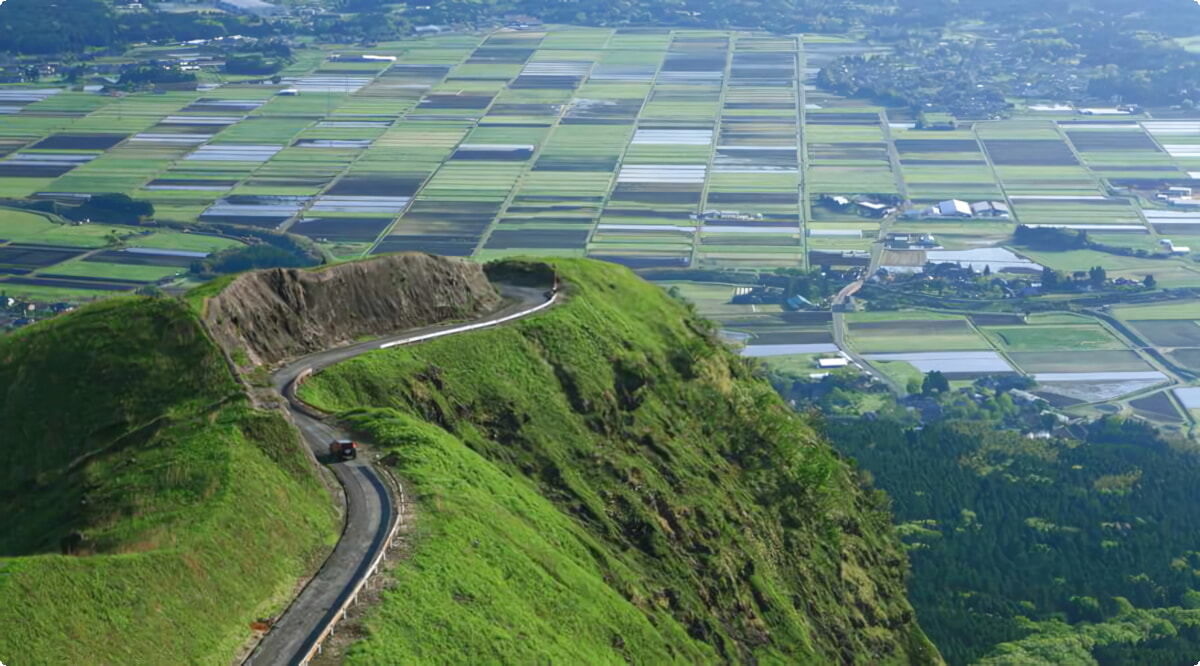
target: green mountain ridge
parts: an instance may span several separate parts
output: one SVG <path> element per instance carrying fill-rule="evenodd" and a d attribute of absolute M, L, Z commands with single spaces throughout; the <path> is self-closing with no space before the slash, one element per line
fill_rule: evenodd
<path fill-rule="evenodd" d="M 720 345 L 711 326 L 623 267 L 582 260 L 492 264 L 492 279 L 555 272 L 566 283 L 566 303 L 513 324 L 368 355 L 328 369 L 307 382 L 301 394 L 368 437 L 405 482 L 418 516 L 410 556 L 395 569 L 396 584 L 366 619 L 367 639 L 350 646 L 349 662 L 818 663 L 941 664 L 941 657 L 919 628 L 904 591 L 907 562 L 881 493 L 870 491 L 803 419 L 790 412 L 751 363 Z M 0 453 L 7 481 L 0 493 L 0 655 L 20 655 L 20 663 L 212 663 L 229 661 L 249 636 L 249 621 L 280 611 L 301 575 L 313 569 L 338 535 L 334 508 L 293 428 L 276 413 L 254 411 L 187 300 L 128 298 L 101 303 L 0 340 L 0 410 L 7 432 Z M 65 542 L 76 554 L 57 554 Z"/>
<path fill-rule="evenodd" d="M 510 325 L 360 357 L 318 373 L 300 392 L 305 401 L 342 417 L 387 454 L 416 499 L 418 520 L 413 556 L 395 571 L 398 584 L 365 622 L 368 638 L 350 649 L 349 663 L 469 661 L 592 663 L 942 663 L 921 631 L 904 596 L 905 555 L 876 494 L 861 489 L 852 470 L 755 373 L 755 367 L 721 346 L 707 322 L 624 268 L 588 261 L 555 261 L 551 265 L 567 286 L 565 304 Z M 509 263 L 490 272 L 514 272 L 522 266 Z"/>
<path fill-rule="evenodd" d="M 140 664 L 228 662 L 250 635 L 249 622 L 282 609 L 301 575 L 316 568 L 339 532 L 333 506 L 293 428 L 279 414 L 252 410 L 192 310 L 179 300 L 133 298 L 105 301 L 0 340 L 0 417 L 5 425 L 0 461 L 5 472 L 0 494 L 0 656 L 17 664 L 107 663 Z M 59 555 L 60 545 L 75 534 L 74 556 Z"/>

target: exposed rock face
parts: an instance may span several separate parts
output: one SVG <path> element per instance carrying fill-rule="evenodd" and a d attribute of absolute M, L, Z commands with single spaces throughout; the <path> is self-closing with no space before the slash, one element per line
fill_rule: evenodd
<path fill-rule="evenodd" d="M 470 317 L 495 308 L 502 300 L 478 264 L 458 259 L 418 254 L 405 254 L 333 266 L 316 271 L 292 269 L 270 269 L 240 275 L 218 295 L 208 300 L 204 317 L 209 330 L 225 350 L 243 350 L 252 363 L 274 364 L 278 361 L 353 341 L 357 338 Z"/>

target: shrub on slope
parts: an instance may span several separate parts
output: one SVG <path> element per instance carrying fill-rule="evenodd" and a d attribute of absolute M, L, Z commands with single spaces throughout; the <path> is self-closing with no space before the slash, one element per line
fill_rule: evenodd
<path fill-rule="evenodd" d="M 940 658 L 917 626 L 904 595 L 905 557 L 876 496 L 864 493 L 845 464 L 743 362 L 719 344 L 709 326 L 623 268 L 584 260 L 553 264 L 568 286 L 566 304 L 512 325 L 377 353 L 330 368 L 304 385 L 304 399 L 329 410 L 344 411 L 358 427 L 395 454 L 396 465 L 418 495 L 420 535 L 413 560 L 399 566 L 398 585 L 368 624 L 370 636 L 353 654 L 362 662 L 441 661 L 448 654 L 476 661 L 591 663 L 754 661 L 881 663 L 940 663 Z"/>

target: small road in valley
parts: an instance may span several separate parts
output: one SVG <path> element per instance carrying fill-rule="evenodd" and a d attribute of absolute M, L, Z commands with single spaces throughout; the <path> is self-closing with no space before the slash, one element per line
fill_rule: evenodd
<path fill-rule="evenodd" d="M 851 361 L 861 367 L 863 371 L 883 383 L 899 396 L 903 397 L 906 393 L 905 388 L 875 368 L 849 346 L 845 340 L 845 333 L 846 323 L 844 319 L 844 314 L 847 300 L 863 286 L 865 277 L 849 284 L 845 287 L 832 299 L 832 325 L 834 342 Z M 868 269 L 867 276 L 871 275 Z"/>
<path fill-rule="evenodd" d="M 394 496 L 388 484 L 367 458 L 361 457 L 329 466 L 345 490 L 347 510 L 343 532 L 331 555 L 260 642 L 243 664 L 255 666 L 302 665 L 310 659 L 347 601 L 354 595 L 388 545 L 387 541 L 402 512 L 399 498 Z M 369 352 L 496 325 L 534 313 L 552 305 L 558 297 L 556 293 L 547 298 L 545 289 L 501 285 L 500 292 L 509 301 L 507 306 L 471 322 L 412 329 L 393 336 L 321 351 L 293 361 L 273 374 L 273 387 L 286 398 L 288 409 L 305 442 L 317 458 L 325 458 L 331 441 L 347 437 L 320 419 L 316 411 L 299 401 L 295 394 L 296 382 L 324 368 Z"/>

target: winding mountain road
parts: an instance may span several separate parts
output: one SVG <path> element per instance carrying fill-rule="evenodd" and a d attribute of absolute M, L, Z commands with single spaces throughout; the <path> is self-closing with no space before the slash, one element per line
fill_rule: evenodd
<path fill-rule="evenodd" d="M 317 574 L 304 588 L 243 663 L 248 666 L 304 665 L 311 658 L 343 606 L 370 572 L 380 554 L 387 548 L 387 540 L 402 510 L 385 481 L 365 455 L 357 459 L 333 464 L 331 468 L 345 490 L 347 507 L 346 521 L 340 540 Z M 545 289 L 500 285 L 500 293 L 510 302 L 507 306 L 471 322 L 412 329 L 394 336 L 322 351 L 297 359 L 273 374 L 273 387 L 287 399 L 288 409 L 304 440 L 318 457 L 326 455 L 330 442 L 344 435 L 312 415 L 313 410 L 302 404 L 295 395 L 296 380 L 310 373 L 369 352 L 496 325 L 534 313 L 552 305 L 558 296 L 545 297 Z"/>

